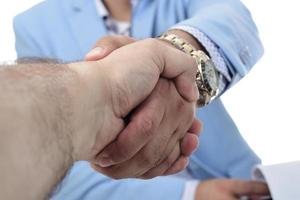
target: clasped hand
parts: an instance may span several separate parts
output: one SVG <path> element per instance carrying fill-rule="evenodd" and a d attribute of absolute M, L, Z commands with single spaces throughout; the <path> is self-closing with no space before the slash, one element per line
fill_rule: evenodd
<path fill-rule="evenodd" d="M 78 137 L 82 138 L 82 149 L 86 149 L 89 153 L 76 152 L 82 159 L 90 161 L 93 168 L 100 172 L 116 179 L 134 177 L 147 179 L 162 175 L 167 175 L 177 173 L 186 167 L 188 163 L 188 158 L 198 146 L 198 135 L 202 126 L 195 116 L 195 108 L 198 92 L 195 82 L 197 68 L 196 60 L 163 41 L 156 39 L 150 39 L 138 41 L 122 36 L 108 36 L 97 42 L 96 48 L 85 57 L 92 67 L 78 66 L 73 68 L 78 72 L 86 91 L 90 91 L 85 95 L 89 102 L 98 98 L 97 102 L 83 104 L 95 106 L 80 106 L 83 112 L 90 113 L 88 109 L 95 109 L 86 118 L 87 126 L 79 128 Z M 95 133 L 90 137 L 95 138 L 93 144 L 83 137 L 84 132 Z"/>

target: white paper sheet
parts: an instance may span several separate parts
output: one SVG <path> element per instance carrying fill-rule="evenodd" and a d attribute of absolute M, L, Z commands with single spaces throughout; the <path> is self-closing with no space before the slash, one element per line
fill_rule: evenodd
<path fill-rule="evenodd" d="M 271 191 L 272 196 L 273 200 L 300 200 L 300 161 L 296 161 L 298 162 L 294 162 L 274 165 L 266 166 L 261 165 L 257 166 L 253 172 L 254 180 L 258 180 L 266 181 Z"/>

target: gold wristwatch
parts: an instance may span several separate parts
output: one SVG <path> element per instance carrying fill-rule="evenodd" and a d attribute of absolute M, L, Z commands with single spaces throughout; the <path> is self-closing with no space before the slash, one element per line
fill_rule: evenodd
<path fill-rule="evenodd" d="M 206 53 L 200 50 L 197 50 L 190 44 L 183 39 L 174 34 L 165 33 L 158 38 L 169 42 L 173 45 L 178 49 L 190 55 L 195 58 L 198 65 L 198 68 L 196 76 L 196 83 L 198 87 L 199 95 L 200 93 L 197 103 L 200 108 L 208 104 L 218 95 L 219 87 L 219 83 L 220 75 L 216 68 L 214 64 Z"/>

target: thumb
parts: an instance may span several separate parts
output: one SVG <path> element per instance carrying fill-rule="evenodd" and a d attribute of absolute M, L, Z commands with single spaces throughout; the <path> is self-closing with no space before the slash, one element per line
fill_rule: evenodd
<path fill-rule="evenodd" d="M 87 61 L 96 61 L 104 58 L 110 54 L 112 52 L 117 49 L 132 43 L 136 41 L 132 38 L 125 36 L 107 36 L 105 37 L 104 37 L 98 41 L 97 42 L 95 46 L 90 52 L 86 54 L 85 59 Z"/>
<path fill-rule="evenodd" d="M 159 41 L 164 45 L 169 48 L 164 48 L 160 55 L 163 62 L 163 68 L 160 69 L 162 77 L 174 79 L 175 84 L 178 91 L 181 96 L 185 99 L 190 102 L 194 102 L 198 100 L 199 94 L 198 89 L 196 83 L 196 76 L 198 68 L 196 60 L 192 56 L 188 55 L 177 49 L 172 48 L 163 41 Z"/>

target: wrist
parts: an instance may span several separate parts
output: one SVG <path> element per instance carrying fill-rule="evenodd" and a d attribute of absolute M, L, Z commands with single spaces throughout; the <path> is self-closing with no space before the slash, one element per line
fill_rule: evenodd
<path fill-rule="evenodd" d="M 101 134 L 104 116 L 107 112 L 106 111 L 110 104 L 110 103 L 107 97 L 109 97 L 109 88 L 106 80 L 107 80 L 109 76 L 107 72 L 103 66 L 102 62 L 82 62 L 76 63 L 69 64 L 69 68 L 77 74 L 77 81 L 73 85 L 76 87 L 72 87 L 72 92 L 74 97 L 72 100 L 73 107 L 72 126 L 72 139 L 74 156 L 75 160 L 91 160 L 92 156 L 91 152 L 94 144 L 96 140 L 97 134 Z"/>
<path fill-rule="evenodd" d="M 203 198 L 206 199 L 205 194 L 211 192 L 209 191 L 205 191 L 209 189 L 210 188 L 205 188 L 206 182 L 206 181 L 199 183 L 196 189 L 195 196 L 196 197 L 193 199 L 197 200 L 203 200 Z"/>

